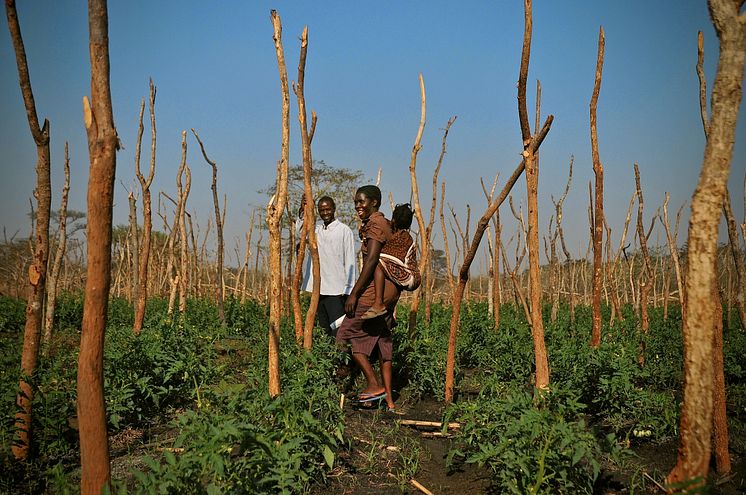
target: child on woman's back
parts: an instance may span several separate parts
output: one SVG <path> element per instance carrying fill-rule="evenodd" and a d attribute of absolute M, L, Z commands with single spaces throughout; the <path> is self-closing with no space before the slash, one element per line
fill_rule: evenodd
<path fill-rule="evenodd" d="M 374 273 L 375 303 L 360 318 L 364 320 L 384 315 L 387 311 L 383 301 L 385 277 L 405 290 L 416 290 L 421 280 L 416 258 L 416 246 L 409 232 L 413 216 L 413 211 L 408 203 L 395 206 L 390 223 L 392 228 L 392 237 L 384 246 L 380 254 L 379 262 Z"/>

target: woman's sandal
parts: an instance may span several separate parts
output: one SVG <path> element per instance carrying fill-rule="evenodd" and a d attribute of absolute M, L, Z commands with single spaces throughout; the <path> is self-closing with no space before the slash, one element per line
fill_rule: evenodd
<path fill-rule="evenodd" d="M 364 313 L 360 317 L 361 320 L 365 320 L 372 319 L 377 317 L 387 315 L 387 308 L 378 309 L 371 307 Z"/>
<path fill-rule="evenodd" d="M 357 397 L 356 402 L 361 403 L 365 403 L 370 402 L 379 401 L 386 398 L 386 392 L 382 392 L 377 394 L 365 393 L 360 393 Z"/>

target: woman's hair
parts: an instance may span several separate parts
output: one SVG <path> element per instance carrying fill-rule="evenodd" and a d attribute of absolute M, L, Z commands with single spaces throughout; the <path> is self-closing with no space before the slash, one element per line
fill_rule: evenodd
<path fill-rule="evenodd" d="M 361 193 L 365 195 L 369 199 L 377 201 L 379 208 L 381 205 L 381 200 L 382 196 L 379 187 L 372 185 L 364 185 L 357 189 L 357 193 Z"/>
<path fill-rule="evenodd" d="M 401 230 L 405 230 L 410 228 L 412 223 L 413 215 L 413 211 L 409 203 L 404 204 L 398 204 L 394 209 L 392 215 L 392 224 L 396 229 Z"/>

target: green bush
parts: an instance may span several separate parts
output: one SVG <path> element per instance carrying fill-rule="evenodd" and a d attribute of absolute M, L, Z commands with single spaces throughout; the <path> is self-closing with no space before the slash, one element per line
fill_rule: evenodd
<path fill-rule="evenodd" d="M 407 325 L 400 323 L 394 330 L 394 372 L 399 379 L 405 379 L 408 393 L 414 398 L 419 398 L 425 396 L 431 396 L 439 400 L 443 400 L 445 388 L 445 369 L 447 353 L 450 318 L 450 312 L 446 313 L 438 306 L 434 305 L 430 324 L 424 323 L 424 315 L 418 315 L 417 333 L 414 339 L 410 339 Z M 396 312 L 400 315 L 408 315 L 408 309 L 402 306 Z"/>
<path fill-rule="evenodd" d="M 71 329 L 80 330 L 82 326 L 83 310 L 83 306 L 84 300 L 82 292 L 60 292 L 57 296 L 54 319 L 54 327 L 55 331 L 65 331 Z"/>
<path fill-rule="evenodd" d="M 26 321 L 25 311 L 26 303 L 22 300 L 4 296 L 0 296 L 0 333 L 13 333 L 22 332 Z"/>
<path fill-rule="evenodd" d="M 525 390 L 509 389 L 500 397 L 485 392 L 473 401 L 457 404 L 447 411 L 445 420 L 458 420 L 462 426 L 459 430 L 455 448 L 449 452 L 448 461 L 451 466 L 457 460 L 490 468 L 494 485 L 501 493 L 524 494 L 564 494 L 593 493 L 593 488 L 600 471 L 602 457 L 607 453 L 617 456 L 622 452 L 611 434 L 599 443 L 594 431 L 589 428 L 582 414 L 584 407 L 571 392 L 554 388 L 549 392 L 534 396 Z M 496 384 L 488 388 L 491 392 L 502 385 Z"/>
<path fill-rule="evenodd" d="M 339 408 L 336 388 L 331 379 L 337 352 L 332 343 L 318 332 L 313 352 L 309 353 L 297 348 L 291 338 L 286 338 L 281 353 L 282 394 L 272 400 L 267 393 L 266 366 L 258 365 L 249 372 L 249 385 L 238 390 L 227 385 L 206 389 L 196 411 L 189 411 L 179 416 L 174 425 L 181 432 L 173 446 L 185 450 L 177 456 L 167 451 L 161 460 L 147 459 L 148 471 L 137 473 L 137 491 L 164 493 L 218 493 L 285 494 L 301 492 L 314 480 L 321 479 L 334 463 L 335 451 L 342 441 L 343 413 Z"/>
<path fill-rule="evenodd" d="M 154 416 L 158 418 L 158 411 L 194 400 L 196 388 L 204 383 L 212 383 L 221 373 L 221 369 L 216 363 L 215 339 L 207 330 L 194 328 L 191 324 L 164 324 L 157 328 L 144 328 L 139 335 L 135 335 L 130 326 L 108 328 L 105 355 L 105 381 L 107 409 L 110 425 L 116 429 L 124 425 L 136 424 Z"/>

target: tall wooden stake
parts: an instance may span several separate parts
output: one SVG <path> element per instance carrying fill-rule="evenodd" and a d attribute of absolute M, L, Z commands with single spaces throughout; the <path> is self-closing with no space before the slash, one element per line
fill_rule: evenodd
<path fill-rule="evenodd" d="M 277 165 L 276 193 L 270 200 L 267 206 L 267 221 L 269 229 L 269 307 L 270 311 L 269 320 L 269 351 L 268 355 L 269 391 L 270 396 L 275 397 L 280 394 L 279 348 L 282 287 L 281 220 L 287 198 L 289 151 L 289 93 L 287 72 L 282 43 L 282 28 L 280 16 L 275 10 L 271 10 L 270 16 L 273 27 L 273 38 L 275 46 L 280 80 L 282 103 L 281 117 L 282 121 L 281 157 Z"/>
<path fill-rule="evenodd" d="M 210 160 L 206 153 L 204 145 L 193 127 L 192 131 L 199 144 L 203 156 L 206 162 L 211 166 L 212 172 L 212 180 L 211 187 L 215 212 L 217 239 L 217 264 L 215 278 L 215 295 L 218 308 L 218 316 L 222 324 L 225 324 L 224 299 L 223 274 L 224 254 L 223 222 L 221 217 L 219 200 L 217 190 L 217 165 L 215 161 Z"/>
<path fill-rule="evenodd" d="M 135 161 L 136 169 L 136 174 L 142 190 L 143 212 L 143 228 L 141 250 L 139 257 L 138 275 L 139 285 L 135 307 L 135 314 L 133 328 L 134 334 L 140 334 L 144 320 L 146 302 L 148 294 L 148 278 L 152 231 L 152 205 L 150 189 L 154 176 L 156 156 L 156 132 L 155 109 L 156 88 L 151 79 L 149 83 L 149 108 L 151 128 L 151 158 L 147 180 L 140 171 L 139 150 Z M 144 100 L 141 105 L 139 135 L 142 136 L 142 118 L 144 110 Z"/>
<path fill-rule="evenodd" d="M 37 148 L 37 161 L 36 168 L 37 182 L 34 194 L 38 204 L 38 210 L 36 214 L 36 233 L 33 245 L 33 260 L 29 268 L 28 275 L 29 286 L 27 300 L 23 348 L 21 360 L 21 375 L 16 402 L 18 408 L 15 425 L 16 435 L 12 449 L 13 454 L 17 460 L 27 460 L 31 440 L 33 389 L 30 379 L 37 368 L 42 321 L 42 310 L 44 301 L 49 253 L 49 222 L 51 206 L 50 155 L 49 144 L 49 121 L 45 119 L 42 128 L 39 125 L 24 46 L 14 0 L 5 1 L 9 29 L 15 52 L 20 85 L 31 133 Z M 32 214 L 32 226 L 35 219 Z"/>
<path fill-rule="evenodd" d="M 595 178 L 595 207 L 593 211 L 593 281 L 592 326 L 591 347 L 599 347 L 601 340 L 601 302 L 602 280 L 602 245 L 604 217 L 603 206 L 603 167 L 599 157 L 598 146 L 596 109 L 601 85 L 604 56 L 605 39 L 603 27 L 599 29 L 598 50 L 594 87 L 590 105 L 590 123 L 593 166 Z"/>
<path fill-rule="evenodd" d="M 77 380 L 77 411 L 79 426 L 81 461 L 81 494 L 99 494 L 110 479 L 110 473 L 106 415 L 103 384 L 103 352 L 111 271 L 111 250 L 113 191 L 116 163 L 116 152 L 119 147 L 117 133 L 114 125 L 109 78 L 108 12 L 105 0 L 89 0 L 89 25 L 91 69 L 91 101 L 84 97 L 84 118 L 88 139 L 90 166 L 88 189 L 88 211 L 87 220 L 88 262 Z"/>

